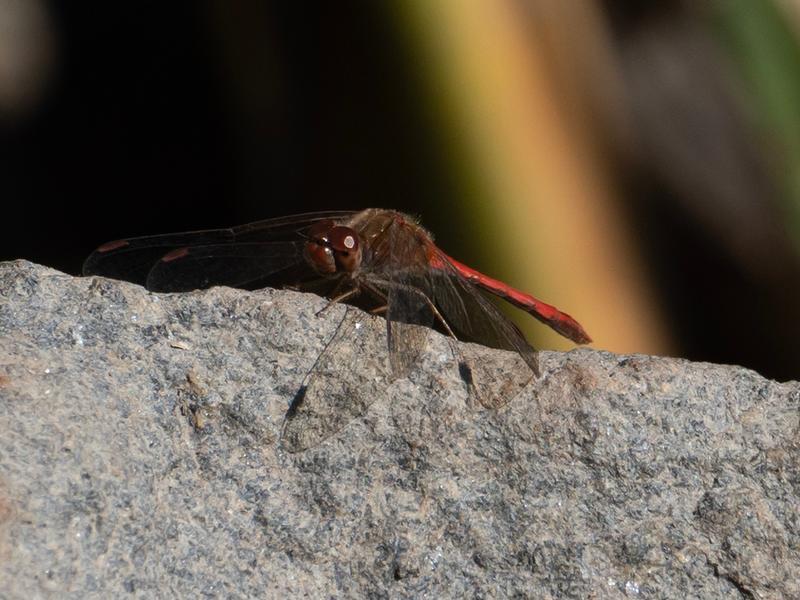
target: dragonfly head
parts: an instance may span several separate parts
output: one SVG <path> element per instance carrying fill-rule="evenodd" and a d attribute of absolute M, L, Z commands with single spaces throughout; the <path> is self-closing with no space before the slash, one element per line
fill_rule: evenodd
<path fill-rule="evenodd" d="M 362 259 L 362 252 L 360 240 L 358 234 L 351 228 L 338 225 L 332 220 L 327 219 L 316 223 L 309 229 L 308 238 L 305 244 L 305 257 L 309 264 L 319 273 L 325 275 L 331 275 L 344 272 L 352 274 L 359 269 Z"/>

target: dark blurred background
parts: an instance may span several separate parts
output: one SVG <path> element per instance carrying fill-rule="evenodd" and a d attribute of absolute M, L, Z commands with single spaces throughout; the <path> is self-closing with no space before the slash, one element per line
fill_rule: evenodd
<path fill-rule="evenodd" d="M 323 209 L 386 207 L 417 214 L 449 253 L 572 313 L 595 338 L 595 347 L 617 351 L 676 355 L 698 360 L 742 364 L 777 379 L 800 379 L 800 1 L 758 0 L 636 2 L 629 0 L 495 0 L 488 2 L 436 1 L 301 3 L 260 0 L 120 3 L 4 0 L 0 2 L 0 116 L 3 224 L 0 259 L 24 258 L 78 275 L 83 258 L 101 242 L 121 237 L 233 225 L 279 215 Z M 536 346 L 568 348 L 570 344 L 519 317 Z"/>

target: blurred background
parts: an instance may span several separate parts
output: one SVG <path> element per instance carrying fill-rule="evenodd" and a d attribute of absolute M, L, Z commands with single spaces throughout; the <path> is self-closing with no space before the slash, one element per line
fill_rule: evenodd
<path fill-rule="evenodd" d="M 317 4 L 259 0 L 125 3 L 0 0 L 0 139 L 3 217 L 0 260 L 24 258 L 78 275 L 83 258 L 99 243 L 121 237 L 233 225 L 285 214 L 324 209 L 386 207 L 418 215 L 448 253 L 573 314 L 593 336 L 597 348 L 742 364 L 780 381 L 800 376 L 800 0 L 637 1 L 627 0 L 399 0 L 392 2 L 348 0 Z M 538 347 L 568 349 L 568 343 L 523 314 L 514 317 Z"/>

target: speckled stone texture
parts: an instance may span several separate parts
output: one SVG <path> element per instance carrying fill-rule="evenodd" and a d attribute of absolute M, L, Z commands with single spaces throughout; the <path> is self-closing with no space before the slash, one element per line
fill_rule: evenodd
<path fill-rule="evenodd" d="M 157 295 L 130 284 L 95 278 L 75 278 L 22 261 L 0 264 L 0 598 L 261 597 L 800 598 L 800 384 L 771 382 L 746 369 L 643 356 L 621 356 L 590 350 L 541 354 L 543 374 L 500 410 L 486 409 L 469 394 L 446 339 L 432 332 L 426 351 L 405 378 L 386 380 L 385 329 L 380 318 L 357 314 L 359 342 L 342 349 L 346 379 L 367 387 L 375 402 L 335 434 L 306 450 L 292 452 L 283 433 L 289 408 L 347 310 L 337 305 L 317 316 L 326 301 L 312 295 L 266 290 L 253 293 L 221 288 L 181 295 Z M 512 354 L 471 347 L 469 351 L 496 362 L 513 380 L 521 366 Z M 350 384 L 332 382 L 331 403 L 342 402 Z"/>

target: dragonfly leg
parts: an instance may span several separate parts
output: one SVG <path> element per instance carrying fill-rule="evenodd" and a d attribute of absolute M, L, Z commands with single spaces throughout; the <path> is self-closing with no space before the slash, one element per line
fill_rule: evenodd
<path fill-rule="evenodd" d="M 387 281 L 381 281 L 388 287 L 393 287 L 411 292 L 421 297 L 428 306 L 437 320 L 445 330 L 450 337 L 457 340 L 458 339 L 441 313 L 436 307 L 432 300 L 420 289 L 414 286 Z M 378 290 L 366 285 L 363 286 L 367 290 L 377 294 L 385 299 L 387 297 Z M 386 308 L 381 307 L 383 312 L 388 308 L 388 303 Z"/>
<path fill-rule="evenodd" d="M 371 294 L 383 304 L 369 311 L 371 314 L 376 315 L 386 313 L 388 309 L 388 299 L 386 295 L 379 289 L 374 287 L 367 284 L 362 284 L 363 289 Z"/>
<path fill-rule="evenodd" d="M 359 287 L 353 287 L 353 288 L 333 298 L 329 299 L 329 302 L 321 309 L 316 313 L 316 317 L 320 315 L 330 308 L 333 305 L 341 303 L 359 294 L 361 290 Z"/>
<path fill-rule="evenodd" d="M 451 338 L 458 339 L 443 316 L 429 297 L 421 290 L 412 286 L 402 286 L 402 287 L 420 295 L 428 305 L 435 317 L 446 331 Z"/>

